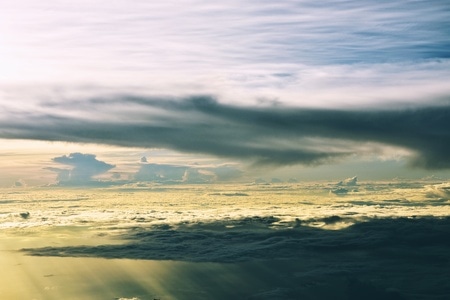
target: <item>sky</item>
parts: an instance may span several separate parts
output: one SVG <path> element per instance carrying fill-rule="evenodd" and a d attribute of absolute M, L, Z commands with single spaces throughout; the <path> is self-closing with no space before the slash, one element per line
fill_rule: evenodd
<path fill-rule="evenodd" d="M 174 183 L 200 183 L 262 180 L 335 180 L 354 176 L 363 179 L 419 178 L 433 176 L 449 179 L 450 159 L 450 4 L 445 1 L 238 1 L 102 1 L 45 1 L 18 0 L 0 2 L 0 186 L 66 185 L 139 184 L 151 182 Z"/>

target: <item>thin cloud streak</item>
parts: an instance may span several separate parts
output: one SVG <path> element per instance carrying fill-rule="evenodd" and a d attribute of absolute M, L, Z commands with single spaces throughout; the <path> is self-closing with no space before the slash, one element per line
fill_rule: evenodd
<path fill-rule="evenodd" d="M 241 73 L 241 69 L 257 71 L 263 69 L 267 75 L 267 65 L 288 66 L 311 66 L 416 62 L 420 60 L 450 58 L 448 35 L 450 5 L 442 1 L 406 1 L 393 3 L 384 1 L 286 1 L 275 3 L 268 1 L 230 1 L 218 3 L 197 0 L 183 2 L 183 5 L 169 1 L 134 1 L 131 7 L 127 1 L 115 1 L 114 5 L 105 1 L 81 1 L 76 4 L 52 1 L 39 3 L 32 1 L 17 1 L 5 7 L 0 6 L 1 33 L 6 47 L 0 54 L 15 72 L 4 77 L 23 82 L 23 78 L 41 81 L 46 78 L 54 83 L 63 80 L 97 82 L 102 75 L 109 80 L 115 79 L 119 82 L 131 74 L 134 80 L 153 75 L 149 82 L 159 81 L 163 77 L 172 77 L 179 73 L 230 76 Z"/>
<path fill-rule="evenodd" d="M 52 103 L 48 113 L 19 113 L 0 121 L 0 138 L 29 139 L 107 144 L 123 146 L 157 148 L 164 148 L 193 153 L 199 153 L 251 161 L 257 164 L 288 165 L 298 164 L 315 165 L 339 160 L 348 156 L 371 150 L 363 146 L 368 143 L 393 146 L 411 150 L 410 165 L 426 169 L 441 169 L 450 168 L 450 155 L 447 148 L 450 143 L 450 105 L 445 102 L 426 107 L 360 110 L 328 109 L 310 109 L 281 106 L 252 107 L 224 104 L 209 96 L 202 96 L 182 98 L 157 98 L 133 96 L 124 96 L 113 99 L 94 99 L 61 103 Z M 64 111 L 75 111 L 75 114 L 65 115 Z"/>

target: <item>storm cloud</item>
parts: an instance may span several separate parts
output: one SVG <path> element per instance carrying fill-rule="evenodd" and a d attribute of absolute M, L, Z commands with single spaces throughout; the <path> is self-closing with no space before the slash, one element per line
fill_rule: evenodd
<path fill-rule="evenodd" d="M 48 113 L 16 112 L 14 118 L 0 120 L 0 137 L 8 138 L 107 144 L 124 146 L 164 148 L 193 153 L 199 153 L 251 161 L 257 164 L 288 165 L 296 164 L 315 165 L 337 160 L 363 151 L 376 154 L 378 148 L 362 147 L 369 144 L 387 145 L 409 150 L 411 166 L 429 169 L 444 169 L 450 167 L 450 155 L 448 149 L 450 142 L 450 105 L 446 102 L 425 107 L 421 106 L 389 109 L 317 109 L 281 106 L 243 106 L 224 104 L 211 96 L 199 96 L 182 98 L 160 97 L 117 96 L 110 98 L 99 98 L 61 103 L 43 103 L 42 107 L 47 109 Z M 101 118 L 91 112 L 101 112 Z"/>

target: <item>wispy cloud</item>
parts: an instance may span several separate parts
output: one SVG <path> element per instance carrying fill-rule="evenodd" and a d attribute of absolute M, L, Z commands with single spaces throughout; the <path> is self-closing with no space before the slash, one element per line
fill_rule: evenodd
<path fill-rule="evenodd" d="M 162 59 L 161 63 L 188 63 L 191 58 L 197 57 L 196 62 L 203 62 L 202 67 L 228 62 L 260 63 L 265 62 L 338 63 L 419 59 L 424 58 L 448 58 L 448 41 L 447 36 L 449 5 L 440 1 L 410 1 L 394 3 L 382 1 L 323 1 L 319 3 L 308 1 L 285 1 L 277 3 L 266 1 L 228 1 L 224 3 L 212 3 L 208 1 L 195 0 L 179 3 L 168 1 L 135 1 L 132 7 L 125 1 L 116 1 L 114 5 L 104 1 L 72 3 L 54 1 L 42 3 L 22 1 L 9 5 L 4 11 L 4 22 L 9 25 L 22 25 L 13 29 L 18 33 L 16 43 L 39 49 L 53 50 L 50 54 L 58 54 L 58 59 L 73 58 L 87 61 L 95 57 L 123 56 L 126 62 L 146 61 L 145 68 L 156 62 L 156 57 Z M 118 61 L 116 66 L 139 68 L 136 64 L 122 64 Z M 100 50 L 110 50 L 102 54 Z M 29 41 L 24 37 L 33 37 Z M 44 55 L 40 51 L 35 55 Z"/>
<path fill-rule="evenodd" d="M 448 35 L 450 9 L 448 4 L 439 0 L 390 2 L 380 1 L 284 1 L 275 3 L 267 1 L 230 1 L 219 3 L 200 0 L 184 1 L 182 5 L 171 1 L 139 1 L 130 4 L 125 1 L 115 1 L 113 5 L 105 1 L 81 1 L 75 5 L 66 1 L 53 1 L 38 3 L 34 1 L 19 1 L 0 6 L 2 25 L 4 67 L 11 72 L 4 74 L 5 81 L 18 83 L 31 82 L 69 83 L 138 84 L 156 89 L 167 88 L 166 92 L 176 89 L 196 88 L 202 78 L 218 84 L 240 78 L 252 78 L 252 84 L 258 78 L 265 78 L 275 74 L 289 74 L 295 71 L 304 79 L 305 72 L 314 67 L 334 65 L 376 64 L 415 64 L 423 60 L 445 60 L 450 57 Z"/>

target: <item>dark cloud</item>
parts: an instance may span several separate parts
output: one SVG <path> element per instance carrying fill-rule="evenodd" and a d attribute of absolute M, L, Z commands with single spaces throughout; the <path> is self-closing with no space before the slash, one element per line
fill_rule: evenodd
<path fill-rule="evenodd" d="M 255 216 L 239 219 L 232 219 L 193 223 L 184 222 L 177 225 L 161 224 L 148 228 L 142 227 L 130 229 L 123 237 L 126 241 L 122 244 L 56 246 L 22 249 L 22 253 L 39 256 L 116 258 L 226 263 L 235 266 L 237 261 L 249 266 L 256 262 L 264 264 L 262 269 L 250 269 L 249 273 L 243 273 L 242 277 L 248 286 L 248 278 L 258 277 L 264 269 L 270 271 L 267 285 L 252 297 L 233 297 L 241 299 L 417 299 L 446 299 L 450 271 L 448 267 L 450 244 L 450 218 L 397 218 L 369 219 L 341 230 L 326 230 L 310 227 L 308 223 L 318 222 L 333 223 L 345 221 L 347 217 L 333 216 L 316 219 L 294 220 L 283 228 L 273 226 L 280 220 L 272 216 Z M 319 291 L 331 287 L 333 292 L 327 295 L 306 293 L 311 291 L 304 289 L 306 285 L 315 285 Z M 211 297 L 211 299 L 229 299 L 230 297 Z M 206 274 L 212 274 L 209 267 Z"/>
<path fill-rule="evenodd" d="M 371 142 L 409 149 L 413 154 L 410 158 L 410 166 L 428 169 L 441 169 L 450 168 L 450 107 L 448 103 L 426 107 L 346 110 L 342 109 L 306 109 L 280 106 L 264 107 L 249 107 L 223 104 L 208 96 L 191 97 L 180 99 L 124 96 L 108 99 L 101 98 L 47 105 L 49 114 L 27 113 L 16 112 L 14 119 L 0 121 L 2 129 L 0 136 L 4 138 L 13 138 L 98 143 L 128 146 L 167 148 L 185 152 L 200 153 L 252 161 L 258 164 L 289 165 L 293 164 L 316 165 L 338 160 L 359 152 L 358 145 Z M 68 110 L 76 112 L 82 117 L 68 116 L 63 113 Z M 103 119 L 90 114 L 91 111 L 102 111 Z"/>
<path fill-rule="evenodd" d="M 434 257 L 429 253 L 435 245 L 441 250 L 450 248 L 450 242 L 447 237 L 450 232 L 450 218 L 399 218 L 371 219 L 359 222 L 345 229 L 337 230 L 325 230 L 308 226 L 308 224 L 320 222 L 331 224 L 339 222 L 353 222 L 357 221 L 347 217 L 333 216 L 316 219 L 294 220 L 288 229 L 277 228 L 275 224 L 280 220 L 272 216 L 254 216 L 241 219 L 171 225 L 157 225 L 148 229 L 142 228 L 138 232 L 132 231 L 125 237 L 130 242 L 119 245 L 52 247 L 25 250 L 30 254 L 56 256 L 91 256 L 113 258 L 166 259 L 196 261 L 232 262 L 266 258 L 297 258 L 310 252 L 339 253 L 350 251 L 365 251 L 369 253 L 382 255 L 386 258 L 396 259 L 396 251 L 401 249 L 405 251 L 403 259 L 421 259 L 428 261 L 443 259 L 448 255 L 443 252 Z"/>
<path fill-rule="evenodd" d="M 264 278 L 263 284 L 250 292 L 246 290 L 230 293 L 222 293 L 223 297 L 207 297 L 213 299 L 362 299 L 447 299 L 450 271 L 448 267 L 450 244 L 448 237 L 450 226 L 450 218 L 405 218 L 369 219 L 341 230 L 326 230 L 308 227 L 308 223 L 322 222 L 330 224 L 346 221 L 347 217 L 333 216 L 308 220 L 295 220 L 284 228 L 275 228 L 279 218 L 254 216 L 240 219 L 230 219 L 211 222 L 184 222 L 178 225 L 161 224 L 150 227 L 134 227 L 125 234 L 123 244 L 83 245 L 21 249 L 23 253 L 36 256 L 116 258 L 200 262 L 213 262 L 217 265 L 233 266 L 233 276 L 237 273 L 235 266 L 251 266 L 237 277 L 247 285 L 254 285 L 253 280 Z M 200 288 L 203 294 L 209 295 L 201 287 L 206 285 L 202 277 Z M 209 266 L 205 272 L 211 277 L 212 271 Z M 196 276 L 182 276 L 185 281 Z M 219 280 L 218 285 L 223 286 L 223 282 Z M 254 268 L 256 263 L 262 268 Z M 215 276 L 216 285 L 219 276 Z M 183 299 L 193 297 L 177 297 Z"/>
<path fill-rule="evenodd" d="M 93 177 L 104 173 L 115 167 L 115 166 L 96 159 L 96 156 L 92 154 L 72 153 L 71 154 L 53 158 L 53 161 L 65 165 L 74 167 L 70 169 L 56 168 L 52 167 L 46 168 L 57 173 L 58 175 L 57 179 L 61 185 L 76 185 L 91 184 L 98 181 L 93 180 Z"/>

